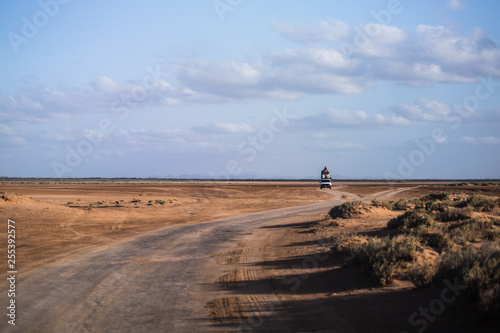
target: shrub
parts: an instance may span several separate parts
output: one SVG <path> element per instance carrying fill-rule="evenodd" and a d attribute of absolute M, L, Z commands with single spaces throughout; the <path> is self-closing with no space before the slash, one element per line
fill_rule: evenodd
<path fill-rule="evenodd" d="M 350 243 L 343 252 L 348 253 L 348 261 L 355 263 L 364 267 L 369 271 L 374 279 L 379 283 L 383 285 L 392 282 L 396 271 L 403 263 L 415 260 L 417 254 L 418 240 L 413 236 L 405 236 L 401 235 L 393 238 L 369 238 L 367 242 L 357 243 Z"/>
<path fill-rule="evenodd" d="M 476 211 L 481 211 L 488 212 L 494 209 L 498 204 L 498 202 L 488 198 L 484 196 L 474 194 L 470 196 L 459 204 L 462 207 L 471 207 Z"/>
<path fill-rule="evenodd" d="M 421 199 L 418 199 L 413 201 L 415 206 L 414 207 L 415 210 L 425 210 L 426 206 L 426 202 Z"/>
<path fill-rule="evenodd" d="M 493 224 L 489 221 L 485 221 L 479 218 L 470 218 L 470 219 L 454 225 L 449 228 L 451 230 L 460 229 L 466 231 L 480 231 L 487 230 L 491 229 L 492 225 Z"/>
<path fill-rule="evenodd" d="M 329 211 L 329 215 L 332 219 L 339 218 L 344 218 L 344 219 L 352 217 L 353 215 L 360 214 L 363 210 L 367 210 L 364 203 L 360 201 L 350 201 L 337 206 L 335 206 Z"/>
<path fill-rule="evenodd" d="M 453 208 L 449 208 L 441 212 L 438 216 L 439 221 L 444 222 L 457 221 L 461 220 L 470 219 L 472 215 L 470 211 L 466 209 Z"/>
<path fill-rule="evenodd" d="M 484 221 L 478 218 L 472 219 L 471 219 L 457 223 L 449 227 L 450 233 L 450 237 L 456 242 L 462 244 L 466 242 L 475 242 L 479 238 L 484 238 L 486 231 L 491 230 L 492 223 L 488 221 Z"/>
<path fill-rule="evenodd" d="M 69 203 L 68 201 L 66 205 L 71 205 L 75 203 L 73 202 L 70 201 Z"/>
<path fill-rule="evenodd" d="M 408 279 L 412 282 L 418 287 L 426 285 L 432 281 L 436 273 L 436 267 L 431 265 L 419 263 L 419 264 L 415 262 L 412 266 L 408 269 L 407 274 Z"/>
<path fill-rule="evenodd" d="M 494 241 L 499 240 L 500 238 L 500 231 L 496 230 L 490 230 L 492 231 L 488 231 L 483 237 L 485 240 Z"/>
<path fill-rule="evenodd" d="M 451 236 L 447 233 L 439 232 L 426 232 L 428 233 L 423 233 L 419 235 L 419 236 L 423 243 L 424 243 L 429 246 L 434 248 L 443 249 L 451 247 L 453 243 Z"/>
<path fill-rule="evenodd" d="M 432 225 L 432 220 L 429 216 L 424 213 L 417 211 L 411 210 L 413 211 L 408 211 L 403 214 L 392 219 L 388 222 L 387 227 L 390 229 L 398 229 L 402 231 L 409 229 L 417 228 L 421 226 L 428 226 Z"/>
<path fill-rule="evenodd" d="M 406 210 L 410 208 L 409 205 L 408 201 L 405 199 L 403 198 L 394 203 L 394 209 L 397 210 Z"/>
<path fill-rule="evenodd" d="M 376 207 L 382 207 L 387 208 L 388 204 L 387 202 L 384 202 L 378 199 L 373 199 L 371 202 L 372 205 Z"/>
<path fill-rule="evenodd" d="M 487 243 L 479 249 L 469 247 L 447 252 L 442 258 L 439 264 L 438 272 L 435 277 L 435 280 L 445 278 L 458 279 L 460 283 L 467 286 L 475 297 L 480 300 L 486 309 L 492 306 L 496 306 L 500 305 L 500 245 L 493 243 Z"/>
<path fill-rule="evenodd" d="M 134 203 L 139 203 L 143 201 L 141 199 L 137 199 L 133 198 L 131 202 Z"/>
<path fill-rule="evenodd" d="M 451 194 L 450 192 L 437 192 L 439 193 L 434 193 L 428 194 L 422 198 L 424 199 L 422 200 L 429 201 L 435 201 L 439 200 L 441 201 L 446 200 L 450 198 Z"/>
<path fill-rule="evenodd" d="M 433 211 L 442 212 L 449 208 L 449 203 L 447 202 L 427 202 L 425 205 L 425 211 L 430 212 L 435 212 Z"/>

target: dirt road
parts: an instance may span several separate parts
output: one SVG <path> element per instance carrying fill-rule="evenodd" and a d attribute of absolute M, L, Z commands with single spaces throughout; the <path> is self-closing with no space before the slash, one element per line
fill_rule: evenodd
<path fill-rule="evenodd" d="M 294 223 L 321 219 L 331 207 L 342 202 L 346 196 L 360 197 L 354 194 L 333 190 L 323 190 L 333 195 L 332 200 L 311 204 L 222 219 L 212 222 L 175 226 L 150 232 L 128 239 L 70 254 L 53 262 L 18 275 L 17 294 L 17 315 L 15 329 L 4 320 L 0 321 L 0 331 L 37 332 L 166 332 L 235 331 L 264 331 L 268 330 L 294 331 L 293 315 L 281 313 L 277 318 L 286 318 L 282 320 L 265 321 L 273 314 L 266 313 L 259 304 L 273 304 L 273 296 L 279 305 L 279 296 L 272 294 L 272 286 L 264 282 L 246 285 L 246 293 L 267 295 L 260 300 L 252 297 L 239 301 L 226 290 L 224 283 L 238 280 L 253 281 L 252 270 L 248 269 L 243 277 L 231 276 L 230 264 L 266 260 L 266 248 L 271 238 L 265 236 L 275 227 L 290 225 Z M 392 194 L 401 193 L 401 189 L 379 193 L 385 198 Z M 349 331 L 348 324 L 344 327 L 338 325 L 337 332 Z M 253 313 L 253 322 L 249 319 L 249 313 Z M 370 199 L 378 196 L 372 193 Z"/>
<path fill-rule="evenodd" d="M 21 332 L 179 332 L 212 331 L 206 303 L 217 297 L 217 286 L 213 283 L 223 272 L 224 266 L 216 264 L 215 254 L 235 246 L 243 236 L 266 224 L 284 223 L 299 214 L 306 215 L 323 212 L 337 202 L 333 200 L 320 203 L 253 214 L 207 223 L 170 227 L 107 246 L 68 256 L 53 263 L 37 268 L 25 274 L 19 274 L 20 281 L 17 286 L 17 317 L 15 330 Z M 13 328 L 4 319 L 0 323 L 0 331 L 5 332 Z"/>

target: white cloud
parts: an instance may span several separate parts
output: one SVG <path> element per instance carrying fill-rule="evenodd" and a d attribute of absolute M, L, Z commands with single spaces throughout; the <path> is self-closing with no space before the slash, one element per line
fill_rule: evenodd
<path fill-rule="evenodd" d="M 195 127 L 194 130 L 199 133 L 227 134 L 239 134 L 254 133 L 255 129 L 251 126 L 245 123 L 236 124 L 232 123 L 213 123 L 205 126 Z"/>
<path fill-rule="evenodd" d="M 412 104 L 399 104 L 394 106 L 390 108 L 396 115 L 403 117 L 410 120 L 427 121 L 444 121 L 445 117 L 453 112 L 450 106 L 436 101 L 421 97 Z"/>
<path fill-rule="evenodd" d="M 318 151 L 322 152 L 327 151 L 356 150 L 364 150 L 368 148 L 366 146 L 358 143 L 347 142 L 331 141 L 320 140 L 313 143 L 311 143 L 305 146 L 305 149 L 309 151 Z"/>
<path fill-rule="evenodd" d="M 7 143 L 12 146 L 25 146 L 30 144 L 30 141 L 22 137 L 14 136 L 16 137 L 13 137 L 7 138 Z"/>
<path fill-rule="evenodd" d="M 462 138 L 465 143 L 475 144 L 494 145 L 500 145 L 500 138 L 498 138 L 493 136 L 479 137 L 472 137 L 466 136 Z"/>
<path fill-rule="evenodd" d="M 355 127 L 392 126 L 399 127 L 403 127 L 411 125 L 411 121 L 401 116 L 390 114 L 386 115 L 379 113 L 368 113 L 364 111 L 352 111 L 345 109 L 337 109 L 331 108 L 314 116 L 306 117 L 302 119 L 299 123 L 307 127 L 320 128 L 332 128 Z"/>
<path fill-rule="evenodd" d="M 335 19 L 331 19 L 327 21 L 320 21 L 314 26 L 300 26 L 284 24 L 274 24 L 274 29 L 287 38 L 295 42 L 305 43 L 326 42 L 333 42 L 343 40 L 351 34 L 352 28 L 344 22 Z"/>
<path fill-rule="evenodd" d="M 213 63 L 199 62 L 185 68 L 180 73 L 179 78 L 182 84 L 198 92 L 231 99 L 252 98 L 271 98 L 296 99 L 307 93 L 314 94 L 346 94 L 359 93 L 369 87 L 368 83 L 355 75 L 341 72 L 349 65 L 338 51 L 314 48 L 310 50 L 275 52 L 268 55 L 265 62 L 246 63 L 238 64 L 231 62 L 217 62 Z"/>
<path fill-rule="evenodd" d="M 413 30 L 405 31 L 397 27 L 379 24 L 365 24 L 352 29 L 343 22 L 332 20 L 313 27 L 275 26 L 276 30 L 295 40 L 310 41 L 320 40 L 326 43 L 300 45 L 295 49 L 274 50 L 262 54 L 253 61 L 223 61 L 189 60 L 178 66 L 171 82 L 164 79 L 168 75 L 158 75 L 145 82 L 138 79 L 120 83 L 107 76 L 101 76 L 92 81 L 86 89 L 61 84 L 56 87 L 46 87 L 40 86 L 20 89 L 16 94 L 0 94 L 0 119 L 13 121 L 14 116 L 17 121 L 46 121 L 57 114 L 59 121 L 68 121 L 69 116 L 92 112 L 109 112 L 113 105 L 132 108 L 151 107 L 169 107 L 190 104 L 223 103 L 243 99 L 272 99 L 295 100 L 304 96 L 317 94 L 334 95 L 358 94 L 374 87 L 377 81 L 384 80 L 415 86 L 445 82 L 472 83 L 482 76 L 500 77 L 500 48 L 498 43 L 488 38 L 482 30 L 478 29 L 468 36 L 461 35 L 449 28 L 441 26 L 420 25 Z M 350 54 L 340 46 L 349 43 L 357 51 Z M 364 31 L 364 38 L 358 38 L 359 31 Z M 325 24 L 329 27 L 325 32 L 322 28 Z"/>
<path fill-rule="evenodd" d="M 465 3 L 459 0 L 448 0 L 446 5 L 447 5 L 448 8 L 455 10 L 465 9 L 467 7 Z"/>
<path fill-rule="evenodd" d="M 11 127 L 1 124 L 0 125 L 0 134 L 5 135 L 12 135 L 16 133 L 16 131 Z"/>
<path fill-rule="evenodd" d="M 430 62 L 438 65 L 446 72 L 467 78 L 473 78 L 480 75 L 500 75 L 500 50 L 497 43 L 488 38 L 480 28 L 476 29 L 471 36 L 462 36 L 457 34 L 448 28 L 441 26 L 433 27 L 435 26 L 419 25 L 416 30 L 416 40 L 415 45 L 421 62 Z"/>

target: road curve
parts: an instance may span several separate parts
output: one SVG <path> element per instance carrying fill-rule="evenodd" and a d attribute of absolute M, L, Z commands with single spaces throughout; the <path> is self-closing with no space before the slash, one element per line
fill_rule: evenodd
<path fill-rule="evenodd" d="M 269 211 L 203 223 L 170 227 L 143 234 L 134 238 L 70 255 L 55 262 L 24 273 L 19 270 L 16 300 L 17 315 L 15 327 L 8 324 L 6 319 L 0 321 L 0 332 L 191 332 L 210 331 L 210 322 L 205 304 L 217 295 L 217 288 L 214 282 L 224 269 L 223 265 L 218 265 L 213 255 L 235 246 L 241 238 L 266 223 L 276 223 L 285 222 L 294 216 L 320 213 L 343 201 L 335 199 L 325 202 Z M 3 287 L 2 295 L 8 291 Z"/>

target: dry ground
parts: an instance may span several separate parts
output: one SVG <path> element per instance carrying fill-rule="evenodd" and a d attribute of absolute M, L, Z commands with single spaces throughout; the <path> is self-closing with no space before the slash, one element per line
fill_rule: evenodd
<path fill-rule="evenodd" d="M 340 235 L 351 234 L 370 236 L 386 234 L 388 221 L 403 213 L 382 208 L 371 207 L 360 215 L 346 219 L 331 219 L 323 215 L 299 217 L 287 224 L 268 225 L 250 235 L 236 248 L 219 256 L 227 265 L 226 273 L 220 276 L 217 282 L 228 295 L 213 300 L 206 305 L 219 328 L 231 327 L 244 331 L 269 332 L 283 330 L 294 332 L 440 332 L 446 331 L 463 332 L 496 332 L 500 323 L 500 316 L 492 316 L 492 311 L 484 312 L 479 301 L 471 299 L 469 291 L 459 291 L 460 295 L 442 309 L 432 308 L 438 315 L 431 313 L 426 318 L 420 311 L 430 311 L 430 306 L 437 306 L 444 289 L 449 288 L 445 281 L 418 289 L 409 279 L 397 279 L 383 287 L 372 279 L 366 270 L 355 265 L 347 265 L 345 256 L 331 251 L 335 238 Z M 374 198 L 391 200 L 420 198 L 426 194 L 447 191 L 462 195 L 482 194 L 497 200 L 500 196 L 500 186 L 424 184 L 393 186 L 390 192 L 385 184 L 359 184 L 345 186 L 341 191 L 353 193 L 350 197 L 368 202 Z M 425 249 L 419 255 L 418 262 L 422 265 L 433 265 L 439 254 Z M 474 213 L 475 217 L 500 217 L 500 209 L 487 213 Z M 486 242 L 477 238 L 471 244 L 477 247 Z M 500 226 L 493 226 L 493 230 L 499 230 Z M 397 193 L 398 188 L 406 190 Z"/>
<path fill-rule="evenodd" d="M 176 183 L 172 184 L 0 184 L 0 191 L 7 194 L 6 199 L 0 199 L 0 219 L 6 223 L 7 219 L 16 220 L 17 232 L 18 264 L 25 269 L 57 258 L 59 254 L 87 246 L 103 244 L 139 233 L 172 225 L 210 221 L 222 218 L 278 208 L 307 204 L 332 198 L 327 194 L 317 191 L 315 184 L 260 183 L 203 183 L 191 184 Z M 0 233 L 7 233 L 5 228 Z"/>
<path fill-rule="evenodd" d="M 422 326 L 409 325 L 409 317 L 421 307 L 427 307 L 434 299 L 439 298 L 442 287 L 418 289 L 410 282 L 397 280 L 385 287 L 379 287 L 361 268 L 344 266 L 344 258 L 330 253 L 332 237 L 344 232 L 368 235 L 379 232 L 386 227 L 388 220 L 401 213 L 382 209 L 375 209 L 360 218 L 333 222 L 325 218 L 327 211 L 310 215 L 298 215 L 285 223 L 269 224 L 251 231 L 235 248 L 213 255 L 214 264 L 223 266 L 222 273 L 213 283 L 218 286 L 219 294 L 206 304 L 207 317 L 211 318 L 212 331 L 366 332 L 415 331 Z M 0 217 L 2 221 L 15 220 L 17 229 L 18 265 L 25 271 L 46 265 L 79 250 L 113 243 L 149 231 L 175 225 L 191 224 L 277 208 L 289 207 L 333 199 L 333 193 L 340 199 L 370 201 L 376 198 L 381 200 L 414 199 L 429 193 L 448 191 L 461 194 L 480 194 L 496 198 L 500 197 L 500 186 L 495 184 L 369 183 L 340 183 L 330 194 L 328 190 L 319 191 L 316 183 L 233 183 L 175 184 L 0 184 L 0 192 L 6 192 L 0 200 Z M 466 303 L 465 298 L 460 298 L 433 321 L 427 321 L 426 332 L 437 332 L 449 327 L 461 332 L 475 331 L 473 325 L 478 325 L 477 316 L 467 322 L 462 303 Z M 482 331 L 486 332 L 497 324 L 487 321 L 479 324 Z M 1 247 L 6 248 L 4 236 Z M 0 233 L 5 236 L 5 227 Z"/>

